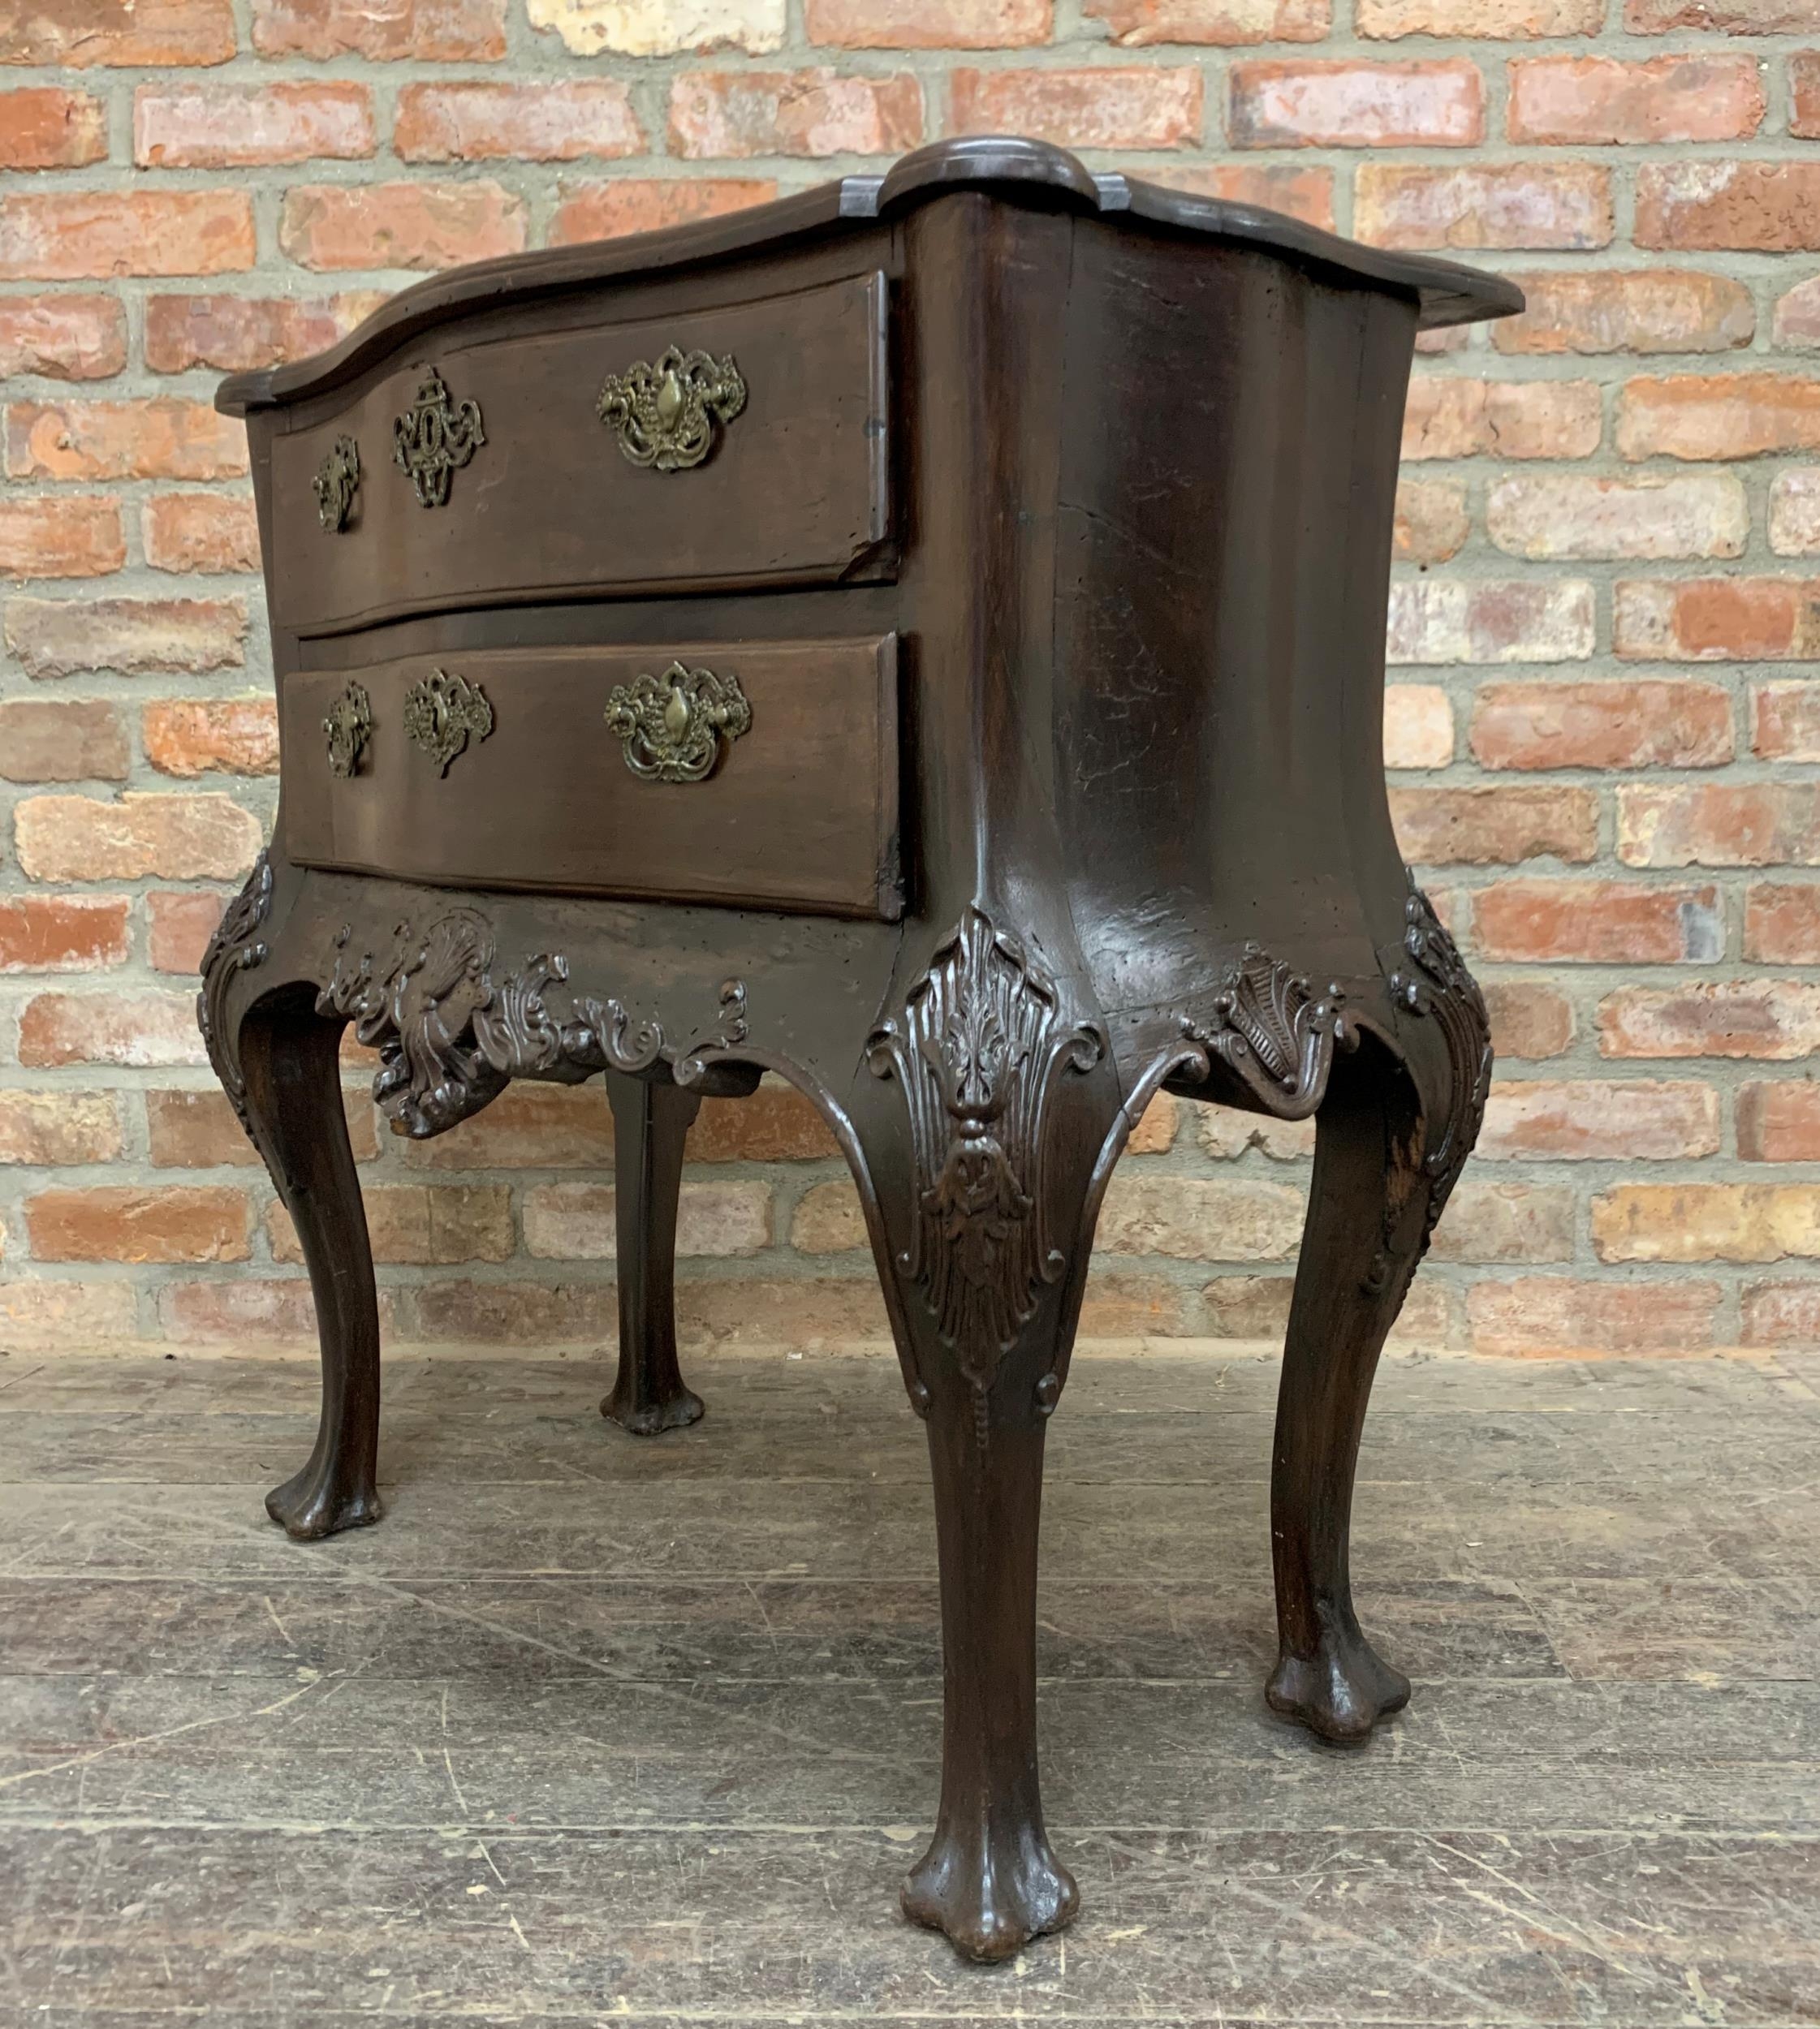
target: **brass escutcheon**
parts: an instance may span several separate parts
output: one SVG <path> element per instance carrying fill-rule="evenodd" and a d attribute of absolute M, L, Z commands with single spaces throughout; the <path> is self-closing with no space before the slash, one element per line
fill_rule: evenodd
<path fill-rule="evenodd" d="M 714 771 L 723 752 L 722 741 L 730 743 L 750 729 L 751 709 L 735 676 L 720 676 L 707 669 L 690 670 L 675 661 L 662 675 L 640 674 L 631 686 L 617 686 L 610 696 L 604 714 L 610 730 L 623 741 L 626 765 L 640 778 L 681 783 L 702 781 Z"/>
<path fill-rule="evenodd" d="M 731 355 L 718 361 L 700 349 L 687 352 L 671 344 L 653 364 L 640 360 L 605 381 L 597 400 L 597 414 L 615 430 L 623 454 L 636 466 L 668 472 L 692 468 L 706 459 L 715 442 L 717 420 L 722 427 L 739 415 L 746 402 L 747 387 Z"/>
<path fill-rule="evenodd" d="M 368 691 L 360 683 L 350 682 L 322 722 L 331 773 L 340 778 L 350 778 L 358 772 L 360 757 L 373 726 Z"/>
<path fill-rule="evenodd" d="M 450 496 L 451 471 L 468 465 L 476 448 L 486 443 L 479 405 L 469 398 L 454 406 L 438 368 L 430 367 L 410 408 L 394 420 L 395 463 L 411 478 L 418 502 L 426 508 L 446 504 Z"/>
<path fill-rule="evenodd" d="M 403 717 L 407 736 L 437 764 L 439 774 L 446 777 L 451 762 L 466 748 L 471 734 L 477 743 L 488 738 L 494 729 L 494 711 L 481 689 L 459 675 L 450 675 L 439 669 L 405 692 Z"/>

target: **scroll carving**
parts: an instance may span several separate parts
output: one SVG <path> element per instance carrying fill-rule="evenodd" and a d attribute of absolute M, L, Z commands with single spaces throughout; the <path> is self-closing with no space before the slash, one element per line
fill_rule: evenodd
<path fill-rule="evenodd" d="M 1061 1278 L 1067 1259 L 1050 1235 L 1044 1182 L 1053 1092 L 1064 1073 L 1089 1071 L 1105 1053 L 1105 1037 L 1093 1023 L 1069 1020 L 1058 984 L 978 907 L 972 906 L 907 998 L 901 1021 L 884 1023 L 868 1040 L 867 1062 L 875 1075 L 899 1083 L 909 1114 L 916 1195 L 908 1246 L 898 1255 L 899 1272 L 916 1284 L 981 1404 L 1002 1360 L 1035 1310 L 1041 1288 Z"/>
<path fill-rule="evenodd" d="M 1263 1109 L 1283 1119 L 1304 1119 L 1317 1110 L 1326 1091 L 1335 1048 L 1352 1048 L 1354 1038 L 1343 1012 L 1345 993 L 1336 984 L 1317 997 L 1308 980 L 1250 941 L 1240 958 L 1228 966 L 1205 1023 L 1184 1023 L 1184 1033 L 1236 1073 Z"/>
<path fill-rule="evenodd" d="M 451 473 L 469 463 L 476 449 L 486 442 L 479 405 L 472 398 L 454 405 L 438 368 L 429 368 L 409 409 L 394 419 L 394 460 L 411 480 L 419 505 L 427 508 L 446 505 L 450 497 Z"/>
<path fill-rule="evenodd" d="M 196 1002 L 197 1024 L 213 1069 L 250 1139 L 253 1134 L 245 1100 L 245 1083 L 235 1040 L 225 1021 L 225 1004 L 228 989 L 237 974 L 261 966 L 270 954 L 268 944 L 258 935 L 270 910 L 274 879 L 268 854 L 262 850 L 243 890 L 227 906 L 205 949 L 201 971 L 203 983 Z"/>
<path fill-rule="evenodd" d="M 605 1067 L 638 1073 L 666 1062 L 679 1083 L 695 1083 L 704 1075 L 704 1054 L 735 1049 L 745 1040 L 745 988 L 736 980 L 722 984 L 718 1019 L 678 1044 L 671 1044 L 658 1019 L 635 1018 L 618 999 L 577 996 L 568 991 L 569 962 L 560 954 L 539 954 L 494 981 L 495 946 L 490 926 L 478 911 L 461 907 L 438 918 L 420 935 L 402 923 L 383 963 L 369 952 L 353 962 L 345 927 L 339 935 L 332 976 L 318 999 L 318 1010 L 351 1017 L 357 1039 L 381 1053 L 373 1096 L 396 1131 L 421 1139 L 440 1133 L 487 1104 L 515 1076 L 573 1083 Z"/>

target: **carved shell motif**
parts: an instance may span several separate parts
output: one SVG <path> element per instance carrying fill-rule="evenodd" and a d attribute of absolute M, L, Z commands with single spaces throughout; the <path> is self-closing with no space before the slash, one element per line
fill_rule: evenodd
<path fill-rule="evenodd" d="M 875 1075 L 898 1081 L 908 1109 L 916 1188 L 909 1246 L 899 1255 L 899 1270 L 916 1283 L 970 1383 L 981 1396 L 1035 1308 L 1040 1287 L 1059 1279 L 1066 1264 L 1047 1231 L 1044 1178 L 1050 1102 L 1063 1072 L 1089 1071 L 1104 1053 L 1104 1037 L 1093 1024 L 1067 1020 L 1057 984 L 977 907 L 972 906 L 907 998 L 901 1023 L 886 1022 L 869 1039 L 868 1064 Z"/>
<path fill-rule="evenodd" d="M 1184 1023 L 1184 1032 L 1237 1074 L 1263 1109 L 1282 1119 L 1301 1119 L 1314 1113 L 1325 1093 L 1335 1048 L 1350 1048 L 1355 1040 L 1343 1012 L 1346 995 L 1336 984 L 1317 997 L 1306 978 L 1251 941 L 1240 958 L 1227 967 L 1205 1022 Z"/>

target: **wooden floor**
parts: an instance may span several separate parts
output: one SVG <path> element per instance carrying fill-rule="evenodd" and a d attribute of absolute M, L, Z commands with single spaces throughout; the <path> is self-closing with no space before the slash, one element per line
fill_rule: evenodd
<path fill-rule="evenodd" d="M 1266 1501 L 1274 1363 L 1180 1353 L 1081 1358 L 1053 1426 L 1043 1545 L 1042 1733 L 1049 1821 L 1084 1894 L 1078 1926 L 1002 1968 L 974 1969 L 896 1915 L 895 1885 L 932 1819 L 941 1688 L 923 1437 L 887 1361 L 778 1356 L 695 1362 L 709 1417 L 695 1430 L 640 1444 L 598 1419 L 605 1370 L 574 1363 L 401 1360 L 388 1372 L 381 1527 L 305 1548 L 265 1521 L 260 1496 L 302 1460 L 313 1427 L 313 1372 L 293 1363 L 0 1357 L 0 2023 L 394 2025 L 807 2021 L 1418 2024 L 1776 2025 L 1820 2021 L 1820 1363 L 1738 1358 L 1621 1363 L 1399 1359 L 1381 1376 L 1362 1467 L 1354 1555 L 1365 1622 L 1417 1685 L 1409 1710 L 1363 1753 L 1327 1750 L 1267 1714 L 1260 1690 L 1272 1649 Z"/>

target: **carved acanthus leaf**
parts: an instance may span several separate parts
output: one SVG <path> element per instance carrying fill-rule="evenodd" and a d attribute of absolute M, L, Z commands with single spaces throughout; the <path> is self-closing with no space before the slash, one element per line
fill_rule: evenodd
<path fill-rule="evenodd" d="M 1302 1119 L 1314 1113 L 1324 1096 L 1335 1048 L 1352 1048 L 1354 1039 L 1343 1013 L 1344 992 L 1335 984 L 1316 997 L 1307 978 L 1250 941 L 1240 958 L 1228 966 L 1205 1022 L 1184 1022 L 1184 1033 L 1234 1071 L 1265 1109 L 1283 1119 Z"/>
<path fill-rule="evenodd" d="M 250 1139 L 253 1133 L 245 1101 L 245 1083 L 236 1042 L 225 1020 L 225 1002 L 229 988 L 237 974 L 261 966 L 269 955 L 269 946 L 257 934 L 270 911 L 274 881 L 267 852 L 261 851 L 241 892 L 228 904 L 206 947 L 201 968 L 203 984 L 196 1001 L 197 1023 L 213 1069 Z"/>
<path fill-rule="evenodd" d="M 382 1053 L 373 1095 L 396 1131 L 420 1139 L 439 1133 L 489 1102 L 513 1077 L 576 1083 L 606 1067 L 636 1073 L 666 1062 L 678 1083 L 695 1083 L 702 1074 L 701 1053 L 733 1049 L 744 1037 L 744 986 L 735 980 L 722 986 L 719 1021 L 677 1047 L 667 1045 L 660 1021 L 634 1018 L 618 1000 L 575 995 L 568 990 L 569 963 L 562 954 L 539 954 L 494 981 L 494 937 L 485 919 L 472 909 L 456 909 L 436 920 L 420 937 L 399 924 L 390 957 L 381 964 L 370 952 L 352 963 L 343 931 L 330 983 L 318 999 L 319 1009 L 351 1017 L 358 1039 Z"/>
<path fill-rule="evenodd" d="M 1050 1236 L 1044 1183 L 1050 1098 L 1061 1074 L 1089 1071 L 1104 1053 L 1105 1038 L 1093 1024 L 1067 1019 L 1057 984 L 977 907 L 970 907 L 960 926 L 936 952 L 927 974 L 908 993 L 901 1021 L 885 1023 L 868 1040 L 869 1067 L 900 1085 L 909 1114 L 916 1198 L 908 1217 L 909 1245 L 897 1257 L 900 1273 L 916 1283 L 966 1377 L 981 1398 L 1035 1308 L 1041 1287 L 1059 1278 L 1067 1261 Z"/>

